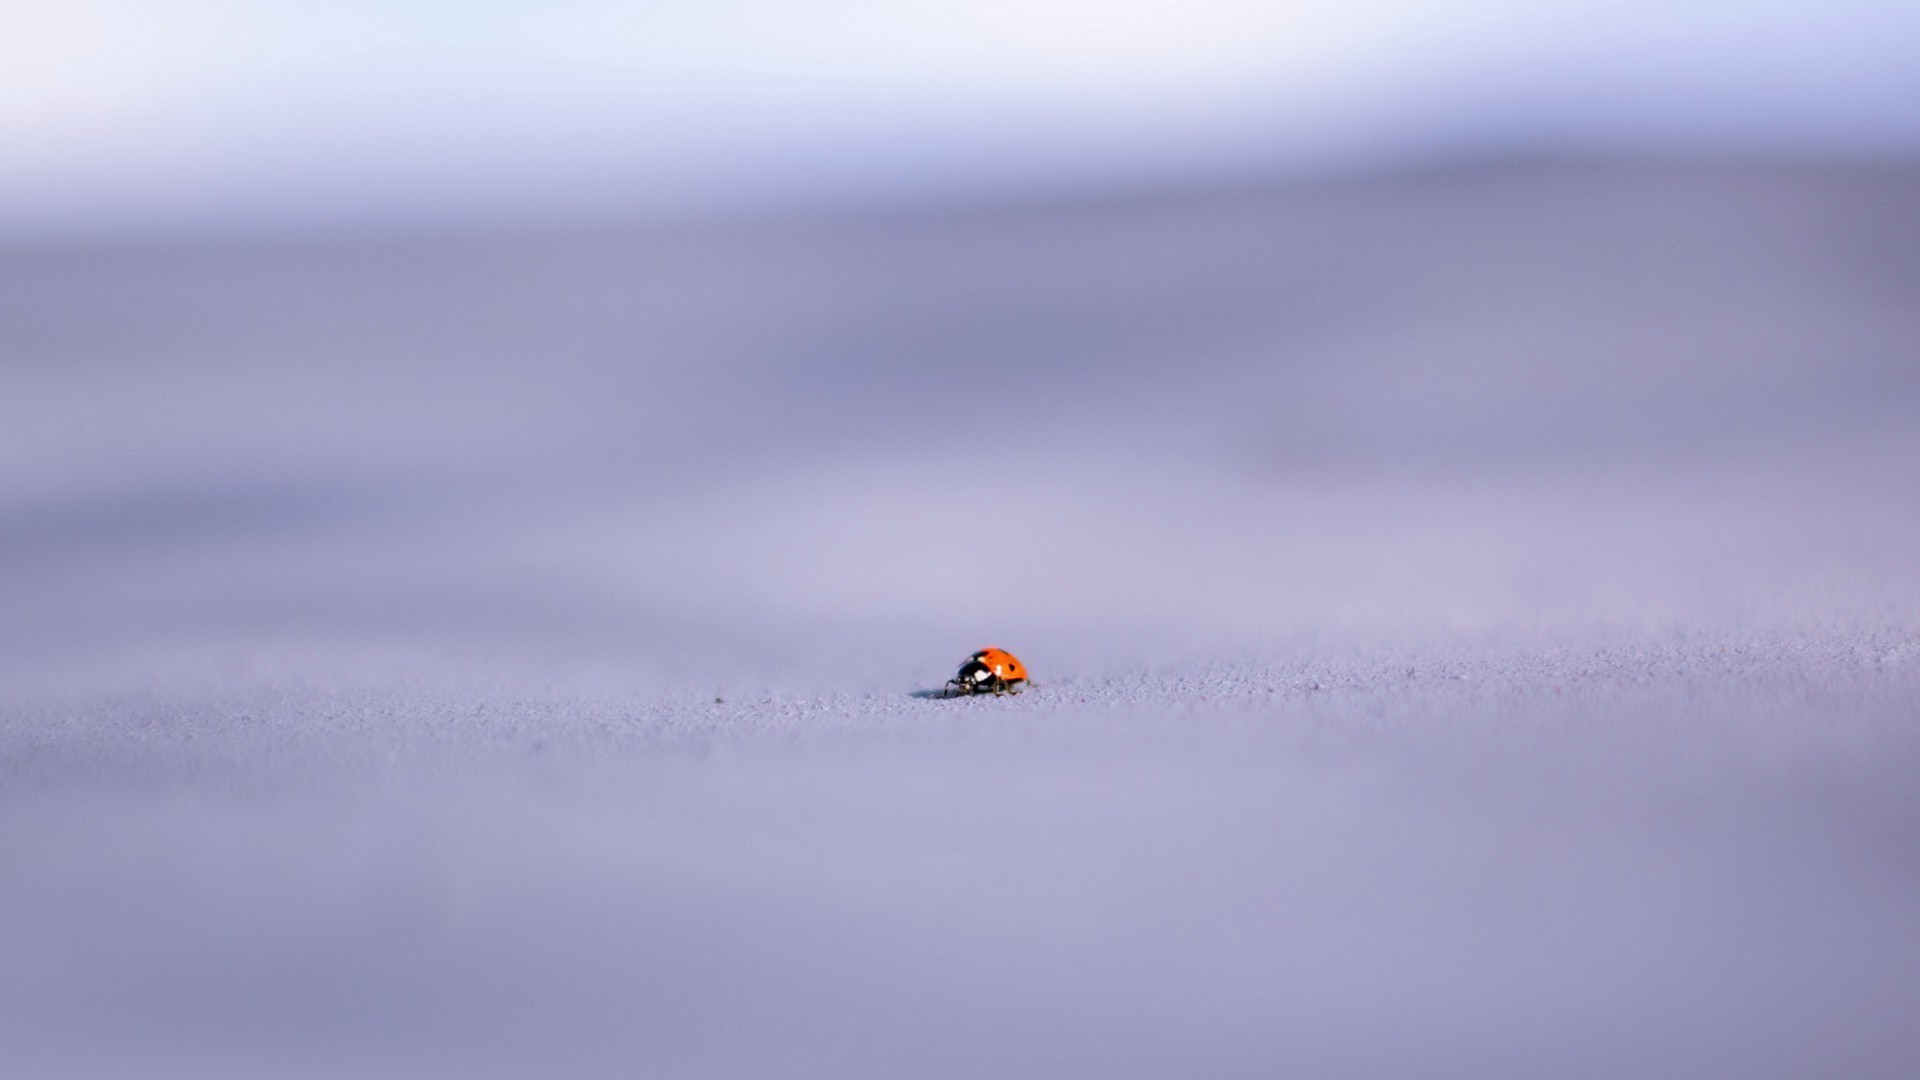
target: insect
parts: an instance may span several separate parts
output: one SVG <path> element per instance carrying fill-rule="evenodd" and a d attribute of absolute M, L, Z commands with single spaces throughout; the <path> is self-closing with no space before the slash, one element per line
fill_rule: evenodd
<path fill-rule="evenodd" d="M 996 647 L 988 647 L 976 652 L 962 664 L 956 676 L 947 683 L 943 695 L 1017 692 L 1029 683 L 1027 672 L 1021 661 L 1010 653 Z"/>

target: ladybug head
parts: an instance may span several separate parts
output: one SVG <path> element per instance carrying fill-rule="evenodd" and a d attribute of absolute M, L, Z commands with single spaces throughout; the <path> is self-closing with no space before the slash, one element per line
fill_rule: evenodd
<path fill-rule="evenodd" d="M 993 668 L 976 654 L 962 665 L 953 681 L 969 688 L 991 686 L 998 678 Z"/>

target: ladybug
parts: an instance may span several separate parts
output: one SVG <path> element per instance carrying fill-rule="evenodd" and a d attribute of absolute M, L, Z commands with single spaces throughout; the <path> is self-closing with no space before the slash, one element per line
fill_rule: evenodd
<path fill-rule="evenodd" d="M 988 647 L 974 653 L 960 668 L 956 676 L 947 682 L 943 697 L 956 693 L 962 694 L 1016 692 L 1028 684 L 1028 673 L 1021 661 L 1010 653 L 996 647 Z"/>

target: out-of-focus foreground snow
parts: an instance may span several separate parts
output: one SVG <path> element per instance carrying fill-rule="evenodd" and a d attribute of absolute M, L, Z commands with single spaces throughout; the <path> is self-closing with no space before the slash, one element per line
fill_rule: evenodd
<path fill-rule="evenodd" d="M 545 233 L 70 243 L 0 251 L 0 1073 L 23 1076 L 1915 1076 L 1920 1059 L 1920 174 L 1910 169 L 1500 167 L 1093 202 Z M 929 699 L 967 651 L 992 642 L 1020 653 L 1039 685 L 1014 700 Z"/>

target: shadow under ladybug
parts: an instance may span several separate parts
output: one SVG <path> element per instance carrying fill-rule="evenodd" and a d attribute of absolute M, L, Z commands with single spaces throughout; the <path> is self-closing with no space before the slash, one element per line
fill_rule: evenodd
<path fill-rule="evenodd" d="M 1016 693 L 1028 685 L 1028 674 L 1022 662 L 1006 650 L 989 647 L 976 652 L 962 664 L 956 676 L 948 681 L 940 696 Z"/>

